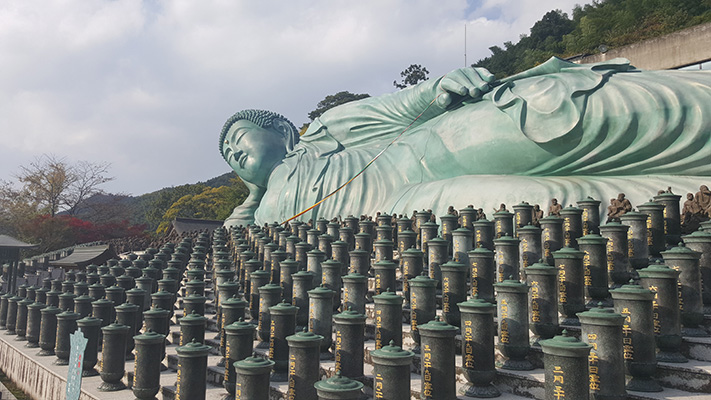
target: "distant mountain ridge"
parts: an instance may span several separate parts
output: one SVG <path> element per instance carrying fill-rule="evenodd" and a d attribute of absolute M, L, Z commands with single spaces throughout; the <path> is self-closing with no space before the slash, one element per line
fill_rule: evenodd
<path fill-rule="evenodd" d="M 79 218 L 84 218 L 92 220 L 128 220 L 131 224 L 140 225 L 145 224 L 150 231 L 155 229 L 164 213 L 173 203 L 186 194 L 196 194 L 208 188 L 218 188 L 224 186 L 231 186 L 237 177 L 236 173 L 232 171 L 207 180 L 191 184 L 167 187 L 151 192 L 136 196 L 117 194 L 98 194 L 86 200 L 84 207 L 75 215 Z"/>

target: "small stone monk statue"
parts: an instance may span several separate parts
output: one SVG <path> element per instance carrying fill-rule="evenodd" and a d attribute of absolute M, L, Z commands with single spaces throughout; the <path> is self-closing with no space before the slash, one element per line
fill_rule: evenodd
<path fill-rule="evenodd" d="M 562 205 L 557 202 L 559 201 L 555 198 L 554 197 L 551 201 L 551 205 L 549 206 L 548 215 L 549 216 L 555 216 L 560 217 L 560 212 L 562 209 Z"/>
<path fill-rule="evenodd" d="M 540 226 L 540 222 L 539 222 L 544 216 L 544 211 L 540 209 L 540 205 L 539 204 L 535 204 L 533 208 L 532 222 L 534 226 Z"/>

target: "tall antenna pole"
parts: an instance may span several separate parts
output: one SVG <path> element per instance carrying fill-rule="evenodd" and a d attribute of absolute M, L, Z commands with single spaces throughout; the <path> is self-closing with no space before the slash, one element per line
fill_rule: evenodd
<path fill-rule="evenodd" d="M 467 67 L 467 52 L 466 54 L 467 48 L 467 27 L 465 22 L 464 29 L 464 67 Z"/>

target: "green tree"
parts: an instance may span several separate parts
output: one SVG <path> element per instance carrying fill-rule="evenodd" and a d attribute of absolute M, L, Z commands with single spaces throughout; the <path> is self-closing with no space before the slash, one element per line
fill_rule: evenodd
<path fill-rule="evenodd" d="M 517 43 L 505 43 L 505 49 L 495 46 L 490 47 L 492 55 L 478 61 L 472 65 L 485 67 L 499 79 L 533 67 L 555 55 L 563 58 L 583 54 L 592 54 L 600 51 L 602 45 L 608 48 L 618 47 L 666 34 L 698 24 L 711 21 L 711 0 L 596 0 L 589 4 L 574 7 L 572 19 L 558 9 L 547 13 L 530 28 L 530 35 L 522 36 Z"/>
<path fill-rule="evenodd" d="M 309 113 L 308 116 L 311 122 L 323 114 L 323 113 L 332 108 L 345 103 L 370 97 L 370 94 L 355 94 L 348 91 L 342 91 L 332 95 L 327 96 L 317 104 L 317 108 Z"/>
<path fill-rule="evenodd" d="M 149 229 L 156 229 L 163 220 L 163 217 L 166 212 L 176 201 L 185 196 L 199 194 L 205 190 L 206 186 L 202 184 L 187 184 L 163 189 L 152 194 L 153 199 L 149 200 L 149 204 L 145 214 L 145 220 L 148 225 Z"/>
<path fill-rule="evenodd" d="M 168 231 L 173 220 L 178 217 L 219 220 L 224 220 L 229 216 L 234 208 L 245 200 L 249 192 L 243 182 L 238 178 L 234 178 L 229 186 L 223 186 L 216 188 L 208 187 L 204 187 L 202 191 L 198 193 L 185 195 L 181 197 L 170 206 L 164 213 L 156 231 L 157 234 L 166 234 Z"/>
<path fill-rule="evenodd" d="M 426 68 L 419 64 L 412 64 L 400 73 L 400 76 L 403 78 L 400 83 L 393 81 L 394 86 L 399 89 L 403 89 L 409 86 L 413 86 L 420 82 L 427 80 L 429 72 Z"/>

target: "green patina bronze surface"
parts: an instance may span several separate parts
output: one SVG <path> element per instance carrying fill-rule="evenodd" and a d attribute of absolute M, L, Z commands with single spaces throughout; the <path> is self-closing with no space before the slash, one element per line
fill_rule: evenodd
<path fill-rule="evenodd" d="M 563 205 L 590 196 L 605 201 L 623 191 L 634 203 L 641 203 L 659 190 L 671 186 L 676 193 L 695 192 L 711 175 L 711 72 L 670 71 L 639 71 L 622 58 L 598 64 L 580 65 L 553 58 L 542 65 L 498 82 L 482 68 L 464 68 L 397 92 L 341 105 L 322 114 L 300 138 L 294 125 L 280 115 L 264 111 L 248 110 L 236 114 L 227 121 L 220 136 L 220 152 L 251 190 L 248 199 L 225 221 L 225 225 L 282 221 L 307 208 L 350 179 L 415 120 L 414 124 L 356 180 L 302 218 L 306 219 L 375 212 L 400 213 L 426 208 L 442 216 L 449 205 L 460 207 L 471 203 L 490 211 L 503 201 L 513 205 L 523 200 L 544 205 L 556 196 Z"/>

